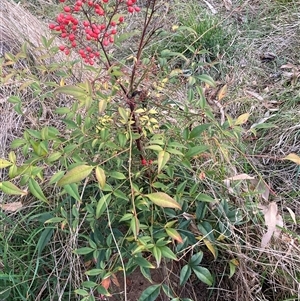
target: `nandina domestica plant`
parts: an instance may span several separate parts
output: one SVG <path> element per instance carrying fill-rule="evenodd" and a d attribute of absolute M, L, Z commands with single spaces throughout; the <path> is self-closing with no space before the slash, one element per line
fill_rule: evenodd
<path fill-rule="evenodd" d="M 72 51 L 76 51 L 85 63 L 92 66 L 97 63 L 99 68 L 105 68 L 107 72 L 111 72 L 117 81 L 117 84 L 121 90 L 124 105 L 127 104 L 130 109 L 130 119 L 133 121 L 131 125 L 134 132 L 142 136 L 142 130 L 139 126 L 135 111 L 136 109 L 136 103 L 135 96 L 140 95 L 142 99 L 146 95 L 137 89 L 141 82 L 136 79 L 137 68 L 141 66 L 141 59 L 143 49 L 156 28 L 151 28 L 151 33 L 145 34 L 149 29 L 154 14 L 156 9 L 157 1 L 148 1 L 146 8 L 144 26 L 141 36 L 129 81 L 126 86 L 119 77 L 124 73 L 115 71 L 119 65 L 116 61 L 112 60 L 108 50 L 114 45 L 115 37 L 118 33 L 118 29 L 131 14 L 140 12 L 141 8 L 137 5 L 136 0 L 121 0 L 111 1 L 107 0 L 97 1 L 78 1 L 74 2 L 61 0 L 64 5 L 62 8 L 63 12 L 59 13 L 56 19 L 56 23 L 50 23 L 48 28 L 57 33 L 66 42 L 58 47 L 67 55 Z M 145 161 L 140 136 L 134 140 L 140 153 L 141 162 L 143 166 Z M 58 91 L 63 92 L 63 88 Z"/>

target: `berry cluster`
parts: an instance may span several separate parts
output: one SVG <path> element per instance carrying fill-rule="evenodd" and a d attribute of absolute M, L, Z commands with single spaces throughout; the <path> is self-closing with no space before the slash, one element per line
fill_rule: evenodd
<path fill-rule="evenodd" d="M 73 6 L 64 6 L 63 9 L 64 12 L 59 14 L 56 19 L 56 23 L 49 24 L 49 28 L 60 33 L 61 38 L 66 40 L 66 45 L 60 45 L 59 49 L 67 55 L 70 54 L 71 49 L 76 49 L 79 54 L 85 63 L 92 65 L 94 64 L 96 58 L 100 58 L 99 43 L 101 44 L 102 48 L 114 44 L 114 37 L 117 33 L 117 29 L 120 24 L 124 22 L 124 16 L 118 16 L 116 20 L 117 10 L 113 10 L 113 16 L 107 16 L 106 11 L 109 0 L 76 0 Z M 126 0 L 127 11 L 131 13 L 140 11 L 140 7 L 136 6 L 136 0 Z M 117 9 L 123 0 L 119 0 L 114 4 Z M 79 17 L 83 14 L 87 19 L 82 21 Z M 66 0 L 58 0 L 63 3 L 68 1 Z"/>
<path fill-rule="evenodd" d="M 141 163 L 143 166 L 147 166 L 153 164 L 153 161 L 152 160 L 148 160 L 148 162 L 144 157 L 142 160 L 141 158 Z"/>

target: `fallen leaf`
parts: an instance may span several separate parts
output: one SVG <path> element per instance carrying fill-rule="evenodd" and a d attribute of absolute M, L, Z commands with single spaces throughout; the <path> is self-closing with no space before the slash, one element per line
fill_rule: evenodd
<path fill-rule="evenodd" d="M 245 90 L 245 93 L 250 96 L 252 96 L 257 99 L 261 101 L 263 101 L 264 100 L 262 96 L 261 96 L 257 93 L 253 91 Z"/>
<path fill-rule="evenodd" d="M 232 1 L 230 0 L 223 0 L 226 10 L 231 10 L 232 6 Z"/>
<path fill-rule="evenodd" d="M 282 159 L 285 160 L 289 160 L 299 165 L 300 165 L 300 157 L 297 155 L 293 153 L 291 153 L 284 158 Z"/>
<path fill-rule="evenodd" d="M 220 101 L 226 96 L 227 92 L 227 85 L 225 84 L 219 91 L 217 95 L 218 101 Z"/>
<path fill-rule="evenodd" d="M 280 231 L 276 231 L 276 227 L 277 225 L 282 227 L 283 226 L 283 222 L 282 218 L 278 213 L 278 208 L 276 203 L 275 202 L 271 202 L 267 207 L 263 206 L 259 206 L 259 208 L 263 210 L 265 220 L 265 224 L 267 227 L 267 231 L 263 236 L 261 242 L 261 248 L 265 248 L 271 239 L 273 233 L 277 238 L 281 230 L 277 229 Z"/>
<path fill-rule="evenodd" d="M 286 207 L 290 214 L 293 221 L 296 226 L 297 224 L 296 218 L 295 214 L 291 208 L 287 207 Z"/>
<path fill-rule="evenodd" d="M 2 208 L 2 210 L 11 212 L 15 212 L 23 207 L 22 203 L 20 202 L 11 202 L 13 203 L 4 204 L 0 204 L 0 208 Z"/>
<path fill-rule="evenodd" d="M 269 200 L 270 190 L 271 192 L 270 188 L 263 180 L 259 179 L 253 179 L 255 180 L 251 180 L 251 185 L 252 185 L 251 189 L 257 191 L 264 200 L 268 202 Z M 274 196 L 274 193 L 273 194 Z"/>
<path fill-rule="evenodd" d="M 267 53 L 263 53 L 260 57 L 261 61 L 266 62 L 272 61 L 273 60 L 277 57 L 276 54 L 269 52 L 265 52 Z"/>
<path fill-rule="evenodd" d="M 236 119 L 236 121 L 234 123 L 235 126 L 241 125 L 247 122 L 250 115 L 249 113 L 245 113 L 241 115 Z"/>
<path fill-rule="evenodd" d="M 110 277 L 106 277 L 108 278 L 103 279 L 101 283 L 102 286 L 107 290 L 109 287 L 111 282 Z"/>
<path fill-rule="evenodd" d="M 204 180 L 206 177 L 205 172 L 201 171 L 199 175 L 198 174 L 198 178 L 201 180 Z"/>
<path fill-rule="evenodd" d="M 224 180 L 224 181 L 229 180 L 229 181 L 244 180 L 252 180 L 256 178 L 253 177 L 248 175 L 248 174 L 242 173 L 244 174 L 235 175 L 237 176 L 230 177 Z"/>
<path fill-rule="evenodd" d="M 111 277 L 112 282 L 118 287 L 120 287 L 120 284 L 115 274 L 112 274 Z"/>
<path fill-rule="evenodd" d="M 284 65 L 283 65 L 279 68 L 282 69 L 297 69 L 299 68 L 295 65 L 289 63 Z"/>

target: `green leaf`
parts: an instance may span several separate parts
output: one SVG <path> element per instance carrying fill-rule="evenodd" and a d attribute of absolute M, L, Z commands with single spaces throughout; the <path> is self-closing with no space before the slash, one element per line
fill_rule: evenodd
<path fill-rule="evenodd" d="M 185 265 L 181 270 L 180 275 L 180 286 L 184 285 L 187 281 L 189 278 L 191 274 L 191 267 L 189 265 Z"/>
<path fill-rule="evenodd" d="M 165 193 L 161 192 L 156 192 L 158 193 L 153 193 L 145 195 L 148 198 L 155 204 L 161 207 L 174 208 L 181 209 L 181 208 L 180 204 L 175 201 L 175 200 Z"/>
<path fill-rule="evenodd" d="M 5 182 L 0 182 L 0 189 L 5 193 L 11 195 L 20 195 L 22 196 L 27 195 L 27 191 L 22 190 L 17 187 L 17 186 L 12 183 L 8 181 L 3 181 Z"/>
<path fill-rule="evenodd" d="M 78 189 L 78 185 L 75 183 L 71 183 L 73 184 L 64 185 L 64 188 L 67 193 L 77 201 L 80 201 L 81 200 Z"/>
<path fill-rule="evenodd" d="M 158 157 L 158 173 L 160 173 L 162 169 L 166 164 L 169 160 L 170 158 L 170 154 L 167 152 L 162 150 L 162 151 L 159 152 Z"/>
<path fill-rule="evenodd" d="M 135 239 L 136 240 L 138 236 L 140 227 L 139 219 L 135 216 L 134 215 L 130 222 L 130 228 L 132 231 L 134 235 Z"/>
<path fill-rule="evenodd" d="M 151 268 L 151 269 L 155 268 L 149 261 L 144 258 L 140 256 L 135 256 L 137 257 L 133 257 L 133 261 L 138 265 L 141 267 L 147 268 Z"/>
<path fill-rule="evenodd" d="M 163 151 L 163 148 L 161 146 L 157 145 L 148 145 L 150 146 L 146 146 L 145 149 L 150 149 L 156 151 Z"/>
<path fill-rule="evenodd" d="M 171 300 L 171 298 L 175 298 L 173 293 L 173 289 L 169 286 L 165 284 L 162 284 L 163 291 Z"/>
<path fill-rule="evenodd" d="M 65 185 L 74 183 L 79 182 L 84 179 L 90 174 L 94 167 L 92 166 L 84 165 L 80 165 L 75 167 L 69 171 L 58 181 L 57 185 L 59 186 L 63 186 Z"/>
<path fill-rule="evenodd" d="M 212 77 L 208 75 L 202 74 L 203 75 L 199 75 L 196 77 L 205 83 L 212 87 L 216 87 L 215 81 L 214 81 Z"/>
<path fill-rule="evenodd" d="M 202 124 L 198 126 L 197 126 L 194 128 L 193 129 L 190 133 L 190 137 L 188 138 L 192 139 L 198 137 L 207 129 L 212 125 L 210 124 Z"/>
<path fill-rule="evenodd" d="M 229 278 L 230 278 L 234 275 L 236 270 L 236 266 L 233 262 L 229 262 L 230 272 Z"/>
<path fill-rule="evenodd" d="M 204 283 L 210 286 L 214 285 L 213 284 L 213 278 L 209 270 L 206 268 L 198 266 L 193 266 L 192 268 L 194 273 L 195 273 L 198 279 Z"/>
<path fill-rule="evenodd" d="M 152 253 L 155 259 L 156 259 L 157 267 L 157 269 L 160 265 L 162 254 L 160 248 L 156 246 L 154 246 L 152 250 Z"/>
<path fill-rule="evenodd" d="M 77 289 L 74 291 L 77 295 L 84 296 L 88 296 L 89 294 L 86 290 L 82 289 Z"/>
<path fill-rule="evenodd" d="M 54 228 L 45 228 L 42 232 L 39 239 L 37 245 L 38 255 L 39 257 L 46 246 L 49 242 L 52 237 L 54 230 Z"/>
<path fill-rule="evenodd" d="M 101 188 L 103 189 L 105 187 L 106 179 L 105 173 L 104 171 L 101 167 L 97 166 L 95 172 L 97 180 L 99 183 Z"/>
<path fill-rule="evenodd" d="M 119 113 L 123 120 L 122 121 L 123 123 L 127 123 L 129 116 L 129 112 L 123 108 L 122 107 L 118 107 L 118 109 Z"/>
<path fill-rule="evenodd" d="M 181 156 L 183 156 L 183 153 L 180 151 L 176 149 L 169 147 L 165 150 L 167 150 L 168 153 L 169 151 L 169 153 Z"/>
<path fill-rule="evenodd" d="M 185 154 L 187 158 L 191 158 L 200 154 L 208 150 L 208 147 L 205 145 L 201 145 L 199 146 L 191 147 L 187 152 L 186 154 Z"/>
<path fill-rule="evenodd" d="M 15 149 L 25 144 L 26 144 L 26 140 L 24 139 L 14 139 L 11 144 L 11 148 L 14 149 Z"/>
<path fill-rule="evenodd" d="M 12 163 L 4 159 L 1 159 L 0 157 L 0 168 L 5 168 L 10 166 L 14 163 Z"/>
<path fill-rule="evenodd" d="M 159 295 L 161 287 L 160 283 L 155 285 L 150 286 L 145 290 L 143 291 L 138 301 L 155 301 Z"/>
<path fill-rule="evenodd" d="M 160 247 L 161 253 L 162 251 L 162 256 L 170 259 L 177 260 L 177 257 L 176 256 L 169 247 L 165 246 L 161 246 L 163 247 Z"/>
<path fill-rule="evenodd" d="M 145 278 L 151 283 L 153 283 L 152 278 L 151 280 L 151 276 L 150 269 L 148 268 L 140 267 L 140 270 L 142 274 L 144 277 Z"/>
<path fill-rule="evenodd" d="M 96 282 L 90 281 L 85 281 L 81 283 L 82 286 L 88 288 L 93 288 L 97 286 L 98 284 Z"/>
<path fill-rule="evenodd" d="M 7 100 L 8 102 L 14 104 L 18 104 L 22 102 L 20 98 L 21 97 L 15 96 L 10 96 Z"/>
<path fill-rule="evenodd" d="M 202 260 L 203 256 L 203 252 L 201 251 L 197 253 L 192 256 L 189 262 L 189 266 L 193 267 L 194 266 L 198 266 Z"/>
<path fill-rule="evenodd" d="M 65 94 L 70 95 L 80 100 L 83 98 L 85 98 L 88 96 L 88 92 L 84 89 L 83 88 L 72 85 L 66 85 L 62 87 L 58 87 L 54 92 L 55 94 L 60 93 L 61 93 Z"/>
<path fill-rule="evenodd" d="M 183 243 L 183 239 L 182 238 L 178 232 L 178 231 L 172 228 L 165 228 L 166 232 L 171 238 L 175 240 L 179 243 Z"/>
<path fill-rule="evenodd" d="M 59 223 L 65 221 L 65 218 L 63 217 L 55 217 L 51 218 L 45 221 L 44 223 Z"/>
<path fill-rule="evenodd" d="M 93 248 L 87 247 L 84 247 L 77 249 L 73 251 L 75 254 L 80 255 L 84 255 L 92 253 L 94 250 Z"/>
<path fill-rule="evenodd" d="M 61 115 L 70 113 L 71 109 L 70 111 L 70 108 L 66 107 L 60 107 L 56 109 L 55 112 L 56 114 L 60 114 Z"/>
<path fill-rule="evenodd" d="M 49 183 L 51 185 L 56 183 L 63 177 L 64 173 L 64 171 L 60 171 L 58 172 L 51 177 Z"/>
<path fill-rule="evenodd" d="M 127 213 L 123 215 L 123 216 L 119 221 L 119 222 L 124 221 L 131 220 L 133 218 L 133 214 L 131 213 Z"/>
<path fill-rule="evenodd" d="M 122 173 L 115 171 L 111 172 L 109 174 L 110 177 L 120 180 L 125 180 L 126 178 L 126 176 Z"/>
<path fill-rule="evenodd" d="M 123 192 L 122 191 L 117 189 L 118 190 L 114 190 L 113 193 L 113 195 L 116 196 L 116 197 L 124 200 L 127 201 L 129 200 L 128 196 Z"/>
<path fill-rule="evenodd" d="M 47 162 L 51 163 L 57 161 L 62 155 L 62 153 L 60 152 L 56 152 L 51 154 L 50 154 L 47 159 Z"/>
<path fill-rule="evenodd" d="M 198 201 L 205 202 L 215 202 L 215 199 L 210 196 L 206 194 L 201 193 L 199 194 L 198 194 L 196 198 Z"/>
<path fill-rule="evenodd" d="M 40 200 L 44 201 L 44 202 L 48 203 L 48 201 L 43 192 L 41 188 L 37 182 L 34 179 L 30 178 L 29 181 L 29 189 L 32 194 L 37 198 Z"/>
<path fill-rule="evenodd" d="M 90 276 L 95 276 L 100 275 L 104 273 L 104 270 L 102 269 L 93 269 L 91 270 L 90 270 L 84 273 L 87 275 Z"/>
<path fill-rule="evenodd" d="M 105 194 L 107 195 L 103 195 L 99 201 L 98 201 L 96 209 L 96 219 L 99 219 L 100 217 L 106 209 L 110 202 L 111 198 L 111 194 Z"/>

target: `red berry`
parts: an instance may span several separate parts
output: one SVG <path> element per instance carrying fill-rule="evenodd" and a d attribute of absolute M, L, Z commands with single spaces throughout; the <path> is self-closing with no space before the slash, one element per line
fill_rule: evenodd
<path fill-rule="evenodd" d="M 89 21 L 83 21 L 83 25 L 86 27 L 88 27 L 90 25 Z"/>
<path fill-rule="evenodd" d="M 108 3 L 109 0 L 103 0 L 104 3 Z"/>
<path fill-rule="evenodd" d="M 64 0 L 59 0 L 59 2 L 63 3 L 64 2 L 66 1 Z"/>
<path fill-rule="evenodd" d="M 69 6 L 65 6 L 64 9 L 65 12 L 70 12 L 71 10 L 71 8 Z"/>
<path fill-rule="evenodd" d="M 90 6 L 94 6 L 94 5 L 93 1 L 88 1 L 88 5 Z"/>
<path fill-rule="evenodd" d="M 69 36 L 69 40 L 72 41 L 74 41 L 76 37 L 75 36 L 74 34 L 70 34 Z"/>
<path fill-rule="evenodd" d="M 114 35 L 118 32 L 117 31 L 116 29 L 112 29 L 111 32 L 112 35 Z"/>
<path fill-rule="evenodd" d="M 53 30 L 54 29 L 56 25 L 52 23 L 50 24 L 49 25 L 49 29 Z"/>
<path fill-rule="evenodd" d="M 128 10 L 129 13 L 133 13 L 134 11 L 134 9 L 131 5 L 130 7 L 129 5 Z"/>
<path fill-rule="evenodd" d="M 103 43 L 104 46 L 108 46 L 109 44 L 109 42 L 106 38 L 105 40 L 104 38 Z"/>
<path fill-rule="evenodd" d="M 139 8 L 141 7 L 135 6 L 134 8 L 136 12 L 140 12 L 141 9 Z"/>
<path fill-rule="evenodd" d="M 60 45 L 59 48 L 62 52 L 63 51 L 65 50 L 65 46 L 64 45 Z"/>
<path fill-rule="evenodd" d="M 127 4 L 126 2 L 127 6 L 132 6 L 134 2 L 131 0 L 127 0 Z"/>
<path fill-rule="evenodd" d="M 94 53 L 95 57 L 99 57 L 100 55 L 100 53 L 98 52 L 96 52 Z"/>
<path fill-rule="evenodd" d="M 70 50 L 69 49 L 65 49 L 64 53 L 67 55 L 71 54 L 70 53 Z"/>
<path fill-rule="evenodd" d="M 71 45 L 73 48 L 77 46 L 77 45 L 76 41 L 72 41 Z"/>
<path fill-rule="evenodd" d="M 64 38 L 68 37 L 68 34 L 65 32 L 64 31 L 61 35 L 62 38 Z"/>
<path fill-rule="evenodd" d="M 113 21 L 109 24 L 114 27 L 115 25 L 116 27 L 116 22 L 114 21 Z"/>
<path fill-rule="evenodd" d="M 77 1 L 76 1 L 75 5 L 80 7 L 81 5 L 82 7 L 83 2 L 79 0 Z"/>
<path fill-rule="evenodd" d="M 75 11 L 77 12 L 81 10 L 81 7 L 79 6 L 75 6 L 74 8 L 74 12 Z"/>
<path fill-rule="evenodd" d="M 119 21 L 120 23 L 124 22 L 124 17 L 122 16 L 119 17 Z"/>
<path fill-rule="evenodd" d="M 105 14 L 103 10 L 100 8 L 99 9 L 95 9 L 95 11 L 98 15 L 103 16 Z"/>
<path fill-rule="evenodd" d="M 86 47 L 86 51 L 89 52 L 93 51 L 92 50 L 91 47 L 87 46 L 89 47 Z"/>
<path fill-rule="evenodd" d="M 114 37 L 112 35 L 109 39 L 110 44 L 111 43 L 114 43 Z"/>
<path fill-rule="evenodd" d="M 141 164 L 145 166 L 147 165 L 147 160 L 143 158 L 141 161 Z"/>

